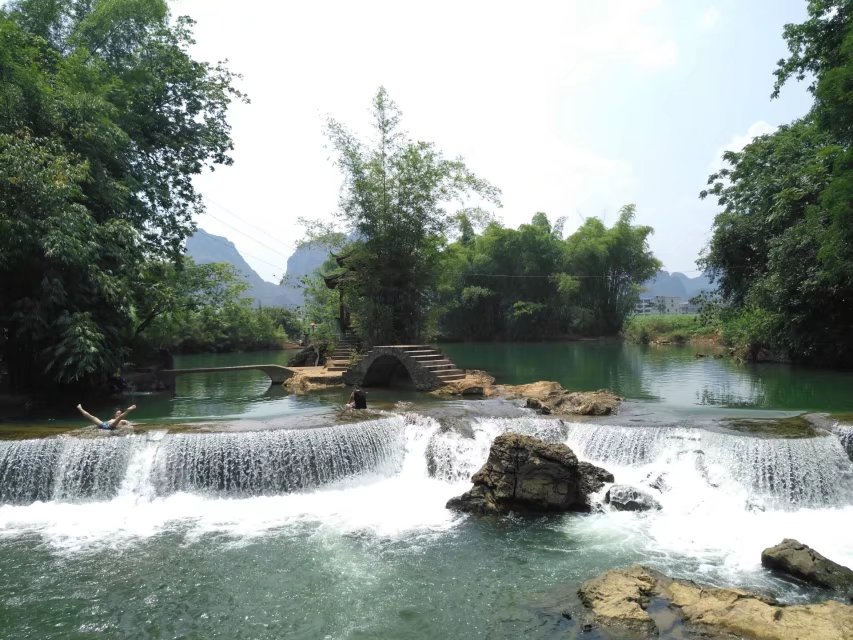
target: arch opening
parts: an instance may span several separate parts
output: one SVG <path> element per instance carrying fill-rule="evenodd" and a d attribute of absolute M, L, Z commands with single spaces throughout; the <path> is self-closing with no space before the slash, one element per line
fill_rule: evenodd
<path fill-rule="evenodd" d="M 414 389 L 415 385 L 406 367 L 397 357 L 389 355 L 381 355 L 372 362 L 363 377 L 361 384 L 366 387 L 390 387 L 406 389 Z"/>

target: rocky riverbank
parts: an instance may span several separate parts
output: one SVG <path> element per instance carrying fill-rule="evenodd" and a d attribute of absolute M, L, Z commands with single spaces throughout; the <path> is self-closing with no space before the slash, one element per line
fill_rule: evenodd
<path fill-rule="evenodd" d="M 584 583 L 577 594 L 592 616 L 586 624 L 619 629 L 635 638 L 666 637 L 676 626 L 687 632 L 672 637 L 703 638 L 746 638 L 754 640 L 853 640 L 853 606 L 833 600 L 808 605 L 785 605 L 745 590 L 717 588 L 698 584 L 692 581 L 673 579 L 639 564 L 628 568 L 609 571 Z"/>
<path fill-rule="evenodd" d="M 516 385 L 496 385 L 493 378 L 483 371 L 468 370 L 465 378 L 446 385 L 433 393 L 441 396 L 494 397 L 525 401 L 526 407 L 544 415 L 569 416 L 583 415 L 598 416 L 611 415 L 617 412 L 623 399 L 608 390 L 572 392 L 563 388 L 559 383 L 551 381 L 540 381 L 528 384 Z"/>

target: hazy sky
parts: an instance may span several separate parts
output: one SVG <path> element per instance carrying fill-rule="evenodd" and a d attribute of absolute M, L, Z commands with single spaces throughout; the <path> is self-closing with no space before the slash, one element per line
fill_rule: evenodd
<path fill-rule="evenodd" d="M 696 274 L 695 260 L 708 239 L 716 207 L 697 198 L 723 149 L 740 147 L 752 137 L 804 114 L 810 104 L 803 86 L 789 86 L 778 100 L 770 101 L 775 62 L 787 52 L 781 37 L 782 25 L 804 19 L 806 0 L 565 0 L 561 2 L 432 1 L 428 2 L 263 2 L 259 0 L 173 0 L 173 12 L 196 18 L 197 56 L 212 61 L 228 58 L 232 69 L 244 75 L 240 85 L 252 102 L 231 108 L 235 164 L 199 178 L 197 184 L 207 200 L 208 212 L 197 221 L 204 230 L 229 237 L 263 278 L 278 281 L 302 231 L 295 221 L 301 216 L 331 219 L 337 206 L 340 179 L 323 136 L 323 121 L 329 114 L 362 134 L 368 133 L 370 100 L 381 84 L 403 110 L 403 125 L 413 138 L 433 141 L 449 156 L 462 155 L 471 169 L 503 190 L 503 207 L 495 213 L 511 227 L 528 221 L 535 211 L 545 211 L 552 219 L 568 215 L 567 233 L 586 217 L 597 216 L 612 224 L 621 205 L 636 203 L 639 222 L 656 228 L 650 244 L 667 269 Z"/>

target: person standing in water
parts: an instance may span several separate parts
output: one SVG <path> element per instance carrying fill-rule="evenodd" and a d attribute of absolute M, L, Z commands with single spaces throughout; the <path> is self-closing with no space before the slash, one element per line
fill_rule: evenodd
<path fill-rule="evenodd" d="M 83 409 L 81 404 L 78 404 L 76 408 L 86 418 L 100 429 L 105 430 L 114 430 L 120 426 L 126 426 L 130 423 L 124 419 L 129 413 L 136 409 L 136 405 L 132 405 L 123 411 L 117 408 L 112 419 L 108 421 L 103 421 L 99 418 L 90 414 Z"/>
<path fill-rule="evenodd" d="M 347 408 L 354 409 L 367 409 L 366 393 L 359 386 L 355 386 L 353 391 L 347 404 Z"/>

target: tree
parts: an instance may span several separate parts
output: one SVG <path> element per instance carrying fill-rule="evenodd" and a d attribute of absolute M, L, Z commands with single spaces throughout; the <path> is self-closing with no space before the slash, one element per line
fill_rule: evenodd
<path fill-rule="evenodd" d="M 351 228 L 357 239 L 346 248 L 347 266 L 356 276 L 347 279 L 345 292 L 363 338 L 369 343 L 404 342 L 419 339 L 425 332 L 431 302 L 430 293 L 436 283 L 439 255 L 454 217 L 448 206 L 472 194 L 499 205 L 499 190 L 469 171 L 461 159 L 448 159 L 430 143 L 410 140 L 400 129 L 401 113 L 381 87 L 373 100 L 373 124 L 377 139 L 374 146 L 369 147 L 355 138 L 344 126 L 334 120 L 328 120 L 327 132 L 344 178 L 340 202 L 340 216 Z"/>
<path fill-rule="evenodd" d="M 709 177 L 709 186 L 700 197 L 715 196 L 722 210 L 715 218 L 713 236 L 700 262 L 719 283 L 723 307 L 720 312 L 725 335 L 749 357 L 766 347 L 798 360 L 849 366 L 853 354 L 853 134 L 853 4 L 846 0 L 814 0 L 809 3 L 809 19 L 800 25 L 786 25 L 784 32 L 791 55 L 777 64 L 774 98 L 788 79 L 813 77 L 809 88 L 816 98 L 809 114 L 767 136 L 759 137 L 740 152 L 724 154 L 727 167 Z"/>
<path fill-rule="evenodd" d="M 508 339 L 535 340 L 575 334 L 616 334 L 638 299 L 639 285 L 656 272 L 660 264 L 649 251 L 647 240 L 651 228 L 633 225 L 634 206 L 623 207 L 618 223 L 608 229 L 597 219 L 592 219 L 563 241 L 561 219 L 553 226 L 544 213 L 536 213 L 529 224 L 511 230 L 494 222 L 471 240 L 464 233 L 458 241 L 447 247 L 442 254 L 442 276 L 437 290 L 439 327 L 443 336 L 459 339 Z"/>
<path fill-rule="evenodd" d="M 192 22 L 186 17 L 171 23 L 164 0 L 114 0 L 106 3 L 87 0 L 19 0 L 0 10 L 0 266 L 0 332 L 6 336 L 3 356 L 16 389 L 34 388 L 51 381 L 62 383 L 94 381 L 115 369 L 133 335 L 139 311 L 134 306 L 145 297 L 138 284 L 149 260 L 178 259 L 193 228 L 192 217 L 202 209 L 191 178 L 206 167 L 230 163 L 231 141 L 225 115 L 230 101 L 243 96 L 231 86 L 235 77 L 224 66 L 195 61 L 189 55 Z"/>

